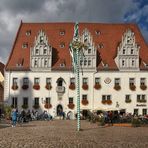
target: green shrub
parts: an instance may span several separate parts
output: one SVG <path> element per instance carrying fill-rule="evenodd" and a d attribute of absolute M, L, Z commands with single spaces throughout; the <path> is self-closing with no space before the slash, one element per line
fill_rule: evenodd
<path fill-rule="evenodd" d="M 11 117 L 11 113 L 12 109 L 11 106 L 4 106 L 4 114 L 6 118 L 10 118 Z"/>
<path fill-rule="evenodd" d="M 141 124 L 140 120 L 136 117 L 135 116 L 132 120 L 132 126 L 135 127 L 140 127 L 141 125 Z"/>

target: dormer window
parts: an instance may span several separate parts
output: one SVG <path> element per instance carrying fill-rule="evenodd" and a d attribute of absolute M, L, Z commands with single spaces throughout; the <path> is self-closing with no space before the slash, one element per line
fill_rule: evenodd
<path fill-rule="evenodd" d="M 90 54 L 91 53 L 91 49 L 89 48 L 88 50 L 88 54 Z"/>
<path fill-rule="evenodd" d="M 125 49 L 123 49 L 123 54 L 125 54 Z"/>
<path fill-rule="evenodd" d="M 122 60 L 122 66 L 125 66 L 125 62 L 126 61 Z"/>
<path fill-rule="evenodd" d="M 104 47 L 102 43 L 101 42 L 98 46 L 98 48 L 103 48 Z"/>
<path fill-rule="evenodd" d="M 40 54 L 39 53 L 39 49 L 36 49 L 35 52 L 36 55 Z"/>
<path fill-rule="evenodd" d="M 132 66 L 136 65 L 135 64 L 135 61 L 133 59 L 132 61 Z"/>
<path fill-rule="evenodd" d="M 45 59 L 44 64 L 45 67 L 47 67 L 47 63 L 48 63 L 47 59 Z"/>
<path fill-rule="evenodd" d="M 131 48 L 131 54 L 135 53 L 134 52 L 133 48 L 132 50 Z"/>
<path fill-rule="evenodd" d="M 40 43 L 43 43 L 44 38 L 42 37 L 44 36 L 40 36 Z"/>
<path fill-rule="evenodd" d="M 34 67 L 38 67 L 37 66 L 38 62 L 37 64 L 37 59 L 35 59 L 34 63 Z"/>
<path fill-rule="evenodd" d="M 47 49 L 44 49 L 43 52 L 44 55 L 48 54 L 47 53 Z"/>
<path fill-rule="evenodd" d="M 30 36 L 31 34 L 31 30 L 27 30 L 26 32 L 26 36 Z"/>
<path fill-rule="evenodd" d="M 66 64 L 62 63 L 61 62 L 60 67 L 65 67 L 65 65 Z"/>
<path fill-rule="evenodd" d="M 91 60 L 89 58 L 88 62 L 88 66 L 91 66 Z"/>
<path fill-rule="evenodd" d="M 101 33 L 99 30 L 95 30 L 95 34 L 98 35 L 102 34 Z"/>
<path fill-rule="evenodd" d="M 62 36 L 65 35 L 65 30 L 60 30 L 60 33 L 58 33 Z"/>
<path fill-rule="evenodd" d="M 64 48 L 65 47 L 65 43 L 61 43 L 60 46 L 60 48 Z"/>
<path fill-rule="evenodd" d="M 22 48 L 28 48 L 28 43 L 23 43 Z"/>

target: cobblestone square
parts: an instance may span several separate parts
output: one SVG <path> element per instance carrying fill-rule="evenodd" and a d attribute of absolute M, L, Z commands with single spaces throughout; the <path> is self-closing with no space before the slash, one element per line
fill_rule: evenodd
<path fill-rule="evenodd" d="M 102 128 L 104 127 L 100 127 L 96 124 L 93 124 L 89 122 L 85 121 L 81 121 L 81 125 L 83 130 L 79 132 L 76 131 L 76 120 L 56 120 L 52 121 L 35 121 L 28 123 L 23 124 L 22 127 L 18 126 L 14 128 L 10 127 L 2 128 L 0 130 L 0 148 L 56 148 L 148 148 L 148 128 L 146 127 L 132 128 L 134 127 L 117 127 L 113 126 Z"/>

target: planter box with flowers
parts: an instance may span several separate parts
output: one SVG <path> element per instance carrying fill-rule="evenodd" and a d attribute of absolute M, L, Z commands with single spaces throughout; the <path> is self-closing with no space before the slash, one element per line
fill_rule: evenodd
<path fill-rule="evenodd" d="M 84 90 L 88 90 L 88 84 L 83 84 L 82 87 Z"/>
<path fill-rule="evenodd" d="M 114 88 L 115 90 L 119 91 L 121 88 L 121 86 L 119 85 L 115 85 Z"/>
<path fill-rule="evenodd" d="M 29 86 L 24 84 L 22 87 L 22 89 L 26 90 L 30 87 Z"/>
<path fill-rule="evenodd" d="M 147 86 L 145 85 L 140 85 L 140 87 L 142 90 L 146 90 L 147 88 Z"/>
<path fill-rule="evenodd" d="M 126 99 L 125 102 L 127 103 L 131 103 L 131 99 Z"/>
<path fill-rule="evenodd" d="M 12 87 L 10 87 L 14 90 L 17 90 L 18 88 L 18 86 L 16 85 L 12 85 Z"/>
<path fill-rule="evenodd" d="M 23 103 L 22 107 L 23 109 L 27 109 L 28 107 L 28 105 L 24 105 Z"/>
<path fill-rule="evenodd" d="M 102 104 L 106 104 L 107 101 L 106 100 L 102 100 Z"/>
<path fill-rule="evenodd" d="M 75 90 L 75 84 L 70 84 L 69 87 L 69 89 L 74 90 Z"/>
<path fill-rule="evenodd" d="M 87 99 L 82 99 L 82 102 L 80 102 L 84 105 L 88 105 L 88 103 L 89 103 Z"/>
<path fill-rule="evenodd" d="M 38 84 L 34 84 L 33 87 L 33 89 L 38 90 L 40 89 L 40 85 Z"/>
<path fill-rule="evenodd" d="M 101 89 L 101 85 L 100 84 L 96 84 L 95 83 L 94 88 L 97 90 Z"/>
<path fill-rule="evenodd" d="M 110 105 L 112 104 L 112 100 L 106 100 L 106 102 L 109 106 Z"/>
<path fill-rule="evenodd" d="M 129 85 L 129 88 L 133 91 L 137 90 L 136 89 L 136 86 L 134 85 Z"/>
<path fill-rule="evenodd" d="M 39 109 L 40 105 L 39 107 L 39 104 L 36 104 L 34 105 L 33 106 L 34 109 Z"/>
<path fill-rule="evenodd" d="M 67 106 L 71 109 L 74 109 L 75 105 L 73 103 L 69 103 Z"/>
<path fill-rule="evenodd" d="M 48 90 L 51 90 L 52 88 L 51 84 L 46 84 L 45 88 Z"/>
<path fill-rule="evenodd" d="M 137 102 L 140 103 L 146 103 L 146 99 L 137 99 Z"/>
<path fill-rule="evenodd" d="M 44 107 L 47 109 L 53 108 L 51 107 L 53 106 L 49 103 L 45 103 Z"/>

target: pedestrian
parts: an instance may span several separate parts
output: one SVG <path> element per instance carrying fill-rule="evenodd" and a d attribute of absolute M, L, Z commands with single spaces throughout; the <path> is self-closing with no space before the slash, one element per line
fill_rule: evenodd
<path fill-rule="evenodd" d="M 12 123 L 12 127 L 15 127 L 16 126 L 17 114 L 16 109 L 13 109 L 11 113 Z"/>

